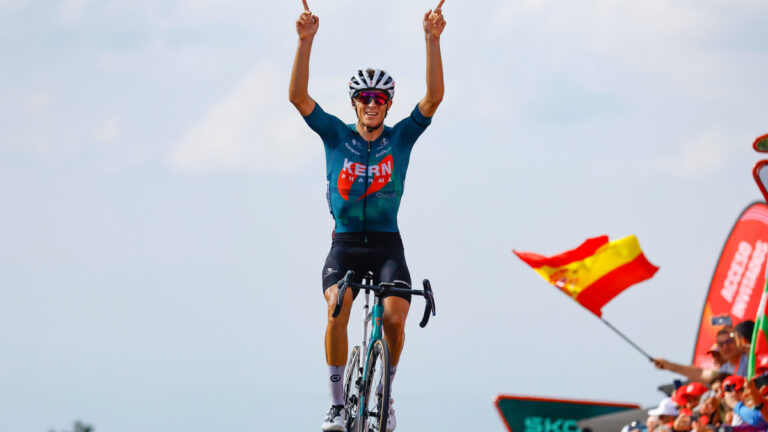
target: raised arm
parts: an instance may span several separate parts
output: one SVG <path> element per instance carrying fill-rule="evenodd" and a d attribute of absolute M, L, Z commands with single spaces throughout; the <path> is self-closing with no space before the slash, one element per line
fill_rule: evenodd
<path fill-rule="evenodd" d="M 428 11 L 424 16 L 423 25 L 425 33 L 426 47 L 426 74 L 427 90 L 426 95 L 419 103 L 419 109 L 422 114 L 428 117 L 432 117 L 436 111 L 443 98 L 444 90 L 444 86 L 441 53 L 440 48 L 440 37 L 446 25 L 441 8 L 445 0 L 441 0 L 438 6 L 433 10 Z"/>
<path fill-rule="evenodd" d="M 692 382 L 697 382 L 709 385 L 710 381 L 718 374 L 718 370 L 703 369 L 696 366 L 679 364 L 660 358 L 656 358 L 652 360 L 658 369 L 668 370 L 685 376 Z"/>
<path fill-rule="evenodd" d="M 299 40 L 291 75 L 289 90 L 289 99 L 294 106 L 298 109 L 302 116 L 307 116 L 312 112 L 315 106 L 315 101 L 308 95 L 309 62 L 312 43 L 319 26 L 319 18 L 311 13 L 306 0 L 302 0 L 304 7 L 304 11 L 296 22 L 296 30 L 298 34 Z"/>

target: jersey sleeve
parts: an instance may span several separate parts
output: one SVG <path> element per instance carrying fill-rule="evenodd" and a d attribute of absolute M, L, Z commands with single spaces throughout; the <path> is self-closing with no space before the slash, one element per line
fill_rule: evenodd
<path fill-rule="evenodd" d="M 418 138 L 426 129 L 431 123 L 432 118 L 424 116 L 420 111 L 417 105 L 411 113 L 410 116 L 405 118 L 395 125 L 394 129 L 399 129 L 402 137 L 401 143 L 405 147 L 411 148 L 415 143 Z"/>
<path fill-rule="evenodd" d="M 332 115 L 325 112 L 317 102 L 312 112 L 308 115 L 303 117 L 308 126 L 320 136 L 326 146 L 335 146 L 339 141 L 339 131 L 346 127 L 340 119 Z"/>

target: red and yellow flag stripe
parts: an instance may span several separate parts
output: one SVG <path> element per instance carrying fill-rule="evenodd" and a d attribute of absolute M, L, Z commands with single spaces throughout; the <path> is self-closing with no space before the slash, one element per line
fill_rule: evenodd
<path fill-rule="evenodd" d="M 615 241 L 609 241 L 608 235 L 587 240 L 576 249 L 549 257 L 527 252 L 514 252 L 518 257 L 529 265 L 546 280 L 560 289 L 597 316 L 601 316 L 601 308 L 608 302 L 628 287 L 653 276 L 658 269 L 646 259 L 636 237 L 632 235 Z"/>

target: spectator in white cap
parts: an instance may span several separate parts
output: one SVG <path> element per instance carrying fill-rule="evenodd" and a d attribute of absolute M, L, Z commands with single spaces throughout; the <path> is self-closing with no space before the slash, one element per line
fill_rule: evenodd
<path fill-rule="evenodd" d="M 679 413 L 678 408 L 670 398 L 663 398 L 658 407 L 648 411 L 649 417 L 648 421 L 646 423 L 649 431 L 653 431 L 658 426 L 673 422 Z M 652 425 L 650 419 L 654 419 Z"/>

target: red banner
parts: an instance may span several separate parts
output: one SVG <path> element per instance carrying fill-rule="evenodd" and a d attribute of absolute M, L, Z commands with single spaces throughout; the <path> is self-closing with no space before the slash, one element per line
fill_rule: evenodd
<path fill-rule="evenodd" d="M 723 248 L 719 261 L 715 270 L 704 307 L 694 352 L 693 364 L 705 368 L 714 368 L 711 356 L 706 353 L 714 343 L 720 326 L 713 326 L 711 322 L 712 317 L 729 315 L 734 325 L 745 320 L 755 320 L 765 281 L 766 256 L 768 252 L 768 206 L 764 203 L 753 203 L 744 210 L 734 226 Z"/>

